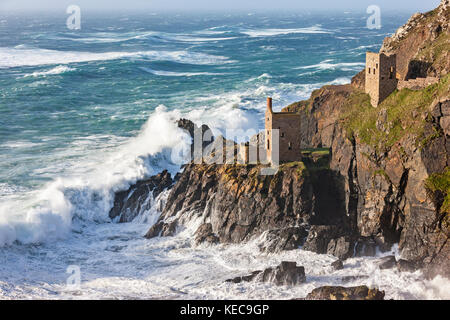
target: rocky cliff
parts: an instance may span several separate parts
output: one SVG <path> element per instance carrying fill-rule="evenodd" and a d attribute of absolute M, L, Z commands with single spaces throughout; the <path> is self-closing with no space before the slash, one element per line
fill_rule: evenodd
<path fill-rule="evenodd" d="M 327 148 L 304 154 L 303 161 L 281 165 L 277 174 L 270 176 L 259 175 L 260 166 L 218 165 L 187 165 L 177 179 L 170 192 L 159 222 L 149 230 L 147 237 L 172 234 L 181 226 L 198 219 L 200 226 L 196 233 L 196 242 L 208 242 L 238 243 L 265 234 L 266 240 L 261 249 L 270 251 L 294 249 L 302 245 L 305 250 L 333 254 L 342 259 L 355 255 L 373 255 L 376 247 L 385 251 L 397 242 L 402 252 L 402 265 L 424 268 L 427 275 L 433 276 L 439 273 L 450 277 L 450 219 L 450 173 L 449 166 L 450 140 L 450 85 L 448 52 L 450 48 L 448 28 L 450 5 L 444 0 L 436 10 L 426 14 L 415 15 L 392 37 L 385 40 L 382 51 L 400 56 L 399 71 L 403 78 L 434 74 L 440 78 L 439 83 L 417 91 L 405 89 L 393 93 L 377 108 L 371 107 L 369 96 L 364 93 L 363 72 L 354 77 L 351 85 L 327 86 L 313 92 L 310 99 L 287 106 L 284 110 L 301 113 L 302 121 L 298 133 L 304 148 Z"/>

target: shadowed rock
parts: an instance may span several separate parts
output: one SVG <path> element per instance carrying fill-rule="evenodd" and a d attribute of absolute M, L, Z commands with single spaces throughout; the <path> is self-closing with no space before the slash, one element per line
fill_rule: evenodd
<path fill-rule="evenodd" d="M 153 176 L 146 180 L 140 181 L 133 185 L 128 190 L 117 192 L 115 195 L 114 204 L 109 213 L 109 217 L 112 219 L 119 217 L 119 223 L 130 222 L 138 215 L 144 211 L 150 209 L 153 200 L 164 190 L 171 187 L 173 183 L 170 173 L 166 169 L 163 172 L 157 175 Z"/>
<path fill-rule="evenodd" d="M 384 300 L 385 292 L 377 289 L 371 289 L 366 286 L 350 287 L 349 288 L 334 286 L 327 286 L 323 287 L 317 288 L 307 295 L 306 300 Z"/>
<path fill-rule="evenodd" d="M 306 275 L 305 277 L 304 267 L 297 266 L 295 262 L 282 262 L 280 265 L 274 268 L 268 268 L 263 271 L 255 271 L 249 275 L 226 280 L 226 282 L 239 283 L 243 281 L 249 282 L 254 280 L 256 281 L 273 283 L 277 285 L 296 285 L 302 283 L 306 281 Z"/>
<path fill-rule="evenodd" d="M 383 270 L 384 269 L 390 269 L 392 268 L 396 265 L 396 261 L 395 256 L 389 256 L 381 258 L 379 263 L 378 264 L 379 268 Z"/>
<path fill-rule="evenodd" d="M 334 262 L 331 264 L 331 268 L 332 267 L 336 270 L 340 270 L 344 269 L 344 266 L 342 260 L 338 260 Z"/>

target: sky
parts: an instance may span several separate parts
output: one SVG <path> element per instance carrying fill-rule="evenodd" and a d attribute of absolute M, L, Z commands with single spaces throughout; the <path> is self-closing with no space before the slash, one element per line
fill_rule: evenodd
<path fill-rule="evenodd" d="M 409 12 L 424 12 L 432 9 L 438 6 L 441 0 L 0 0 L 0 11 L 33 11 L 37 10 L 52 11 L 64 10 L 70 5 L 78 5 L 81 9 L 88 10 L 103 10 L 108 11 L 123 10 L 176 11 L 254 11 L 277 10 L 292 10 L 301 11 L 302 9 L 309 10 L 340 10 L 344 11 L 355 10 L 364 10 L 370 5 L 377 5 L 383 10 L 403 10 Z"/>

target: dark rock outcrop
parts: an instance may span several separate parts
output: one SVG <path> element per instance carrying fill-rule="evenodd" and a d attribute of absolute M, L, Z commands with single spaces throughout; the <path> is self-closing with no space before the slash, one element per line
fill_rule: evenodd
<path fill-rule="evenodd" d="M 268 231 L 264 242 L 260 246 L 260 250 L 264 252 L 272 252 L 270 253 L 279 252 L 285 250 L 292 250 L 297 249 L 304 244 L 306 238 L 309 232 L 303 227 L 289 227 L 287 228 L 277 229 Z"/>
<path fill-rule="evenodd" d="M 211 224 L 213 233 L 219 238 L 221 243 L 237 243 L 248 240 L 269 230 L 284 229 L 297 226 L 310 219 L 312 210 L 314 204 L 312 187 L 296 166 L 281 169 L 275 176 L 266 176 L 260 175 L 260 166 L 208 165 L 198 165 L 190 164 L 185 169 L 179 180 L 173 188 L 167 201 L 167 205 L 161 216 L 162 220 L 177 216 L 180 220 L 189 219 L 190 212 L 196 212 L 201 215 L 205 221 Z"/>
<path fill-rule="evenodd" d="M 344 269 L 344 265 L 342 261 L 343 260 L 337 260 L 331 264 L 331 268 L 332 267 L 336 270 L 340 270 Z"/>
<path fill-rule="evenodd" d="M 243 281 L 247 282 L 252 281 L 268 282 L 273 283 L 277 285 L 296 285 L 305 282 L 306 278 L 304 268 L 305 267 L 297 266 L 295 262 L 282 262 L 280 265 L 274 268 L 268 268 L 263 271 L 255 271 L 251 274 L 246 276 L 238 277 L 232 279 L 226 280 L 226 282 L 239 283 Z"/>
<path fill-rule="evenodd" d="M 365 286 L 353 287 L 346 288 L 344 287 L 340 287 L 327 286 L 323 287 L 317 288 L 307 295 L 306 300 L 384 300 L 385 292 L 377 289 L 371 289 Z"/>
<path fill-rule="evenodd" d="M 313 225 L 311 227 L 303 249 L 323 254 L 331 254 L 343 260 L 352 256 L 353 252 L 354 242 L 351 236 L 347 236 L 346 234 L 351 234 L 350 231 L 337 225 Z"/>
<path fill-rule="evenodd" d="M 419 269 L 420 266 L 415 262 L 408 261 L 406 260 L 400 259 L 396 264 L 399 271 L 404 272 L 413 272 Z"/>
<path fill-rule="evenodd" d="M 117 192 L 115 196 L 113 208 L 109 211 L 109 216 L 112 220 L 118 218 L 119 222 L 130 222 L 138 215 L 146 210 L 150 209 L 153 200 L 164 190 L 171 187 L 173 183 L 170 173 L 166 170 L 161 173 L 143 181 L 139 181 L 135 184 L 131 186 L 128 190 Z"/>
<path fill-rule="evenodd" d="M 395 256 L 387 256 L 382 258 L 381 257 L 379 264 L 378 262 L 378 267 L 383 270 L 384 269 L 390 269 L 396 266 L 396 260 Z"/>
<path fill-rule="evenodd" d="M 165 169 L 164 171 L 148 179 L 139 181 L 127 190 L 116 192 L 113 206 L 109 213 L 109 217 L 112 219 L 118 219 L 119 223 L 130 222 L 141 213 L 150 208 L 152 204 L 152 200 L 156 198 L 162 191 L 171 187 L 174 182 L 178 180 L 179 174 L 173 180 L 169 172 Z M 215 140 L 210 129 L 206 124 L 199 127 L 191 121 L 186 119 L 181 119 L 177 121 L 178 127 L 188 132 L 192 139 L 191 152 L 192 159 L 194 159 L 194 137 L 196 129 L 201 133 L 202 141 L 202 152 Z"/>
<path fill-rule="evenodd" d="M 177 222 L 176 220 L 168 223 L 162 222 L 164 221 L 159 221 L 152 226 L 147 233 L 146 232 L 145 238 L 150 239 L 157 237 L 167 237 L 175 235 L 177 228 Z"/>
<path fill-rule="evenodd" d="M 211 224 L 209 223 L 205 223 L 200 226 L 196 232 L 195 237 L 195 242 L 198 244 L 205 242 L 210 243 L 218 243 L 219 241 L 218 237 L 213 233 L 213 229 Z"/>

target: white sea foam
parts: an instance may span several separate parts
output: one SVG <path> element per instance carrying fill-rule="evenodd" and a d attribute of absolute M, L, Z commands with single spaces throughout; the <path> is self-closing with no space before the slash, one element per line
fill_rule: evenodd
<path fill-rule="evenodd" d="M 237 37 L 207 37 L 208 35 L 224 34 L 224 32 L 216 32 L 212 31 L 208 32 L 204 31 L 194 32 L 193 34 L 183 33 L 171 33 L 151 31 L 143 31 L 141 32 L 126 33 L 106 32 L 88 33 L 86 37 L 54 37 L 53 40 L 62 40 L 86 43 L 86 44 L 105 43 L 113 43 L 124 42 L 132 40 L 148 39 L 151 38 L 154 40 L 188 42 L 206 42 L 221 41 L 234 39 Z M 199 35 L 205 35 L 206 37 L 198 37 Z"/>
<path fill-rule="evenodd" d="M 351 81 L 351 79 L 346 77 L 341 77 L 339 78 L 338 78 L 328 83 L 330 85 L 340 85 L 349 84 Z"/>
<path fill-rule="evenodd" d="M 108 212 L 112 205 L 114 191 L 127 188 L 130 184 L 148 175 L 155 174 L 167 167 L 172 173 L 177 172 L 181 163 L 175 158 L 172 149 L 180 150 L 187 147 L 191 141 L 188 135 L 176 126 L 175 121 L 181 115 L 177 112 L 167 112 L 164 107 L 158 107 L 156 111 L 149 119 L 138 136 L 120 147 L 114 153 L 87 170 L 84 176 L 62 177 L 56 179 L 44 188 L 24 195 L 20 201 L 7 201 L 0 204 L 0 246 L 11 243 L 16 240 L 22 243 L 35 243 L 52 241 L 66 236 L 70 231 L 73 217 L 85 221 L 108 221 Z"/>
<path fill-rule="evenodd" d="M 329 59 L 323 61 L 318 64 L 311 65 L 298 67 L 294 69 L 307 69 L 328 70 L 333 70 L 340 69 L 344 71 L 352 71 L 361 67 L 364 67 L 365 65 L 364 63 L 354 62 L 349 63 L 347 62 L 331 63 L 334 61 Z"/>
<path fill-rule="evenodd" d="M 449 280 L 439 276 L 432 281 L 425 280 L 421 272 L 400 272 L 395 268 L 381 271 L 377 266 L 380 256 L 374 257 L 353 258 L 346 260 L 342 270 L 335 270 L 329 265 L 337 259 L 333 256 L 317 254 L 299 249 L 275 254 L 260 253 L 259 244 L 265 241 L 263 236 L 248 243 L 232 245 L 193 245 L 193 234 L 201 219 L 192 220 L 173 237 L 148 239 L 142 237 L 151 225 L 142 223 L 89 225 L 79 234 L 75 234 L 71 240 L 41 247 L 39 252 L 43 259 L 36 259 L 36 249 L 13 249 L 0 252 L 3 259 L 0 265 L 0 275 L 7 274 L 6 280 L 0 280 L 0 299 L 36 298 L 45 299 L 282 299 L 303 298 L 315 288 L 327 285 L 350 286 L 365 285 L 386 291 L 386 299 L 450 299 Z M 254 271 L 279 265 L 281 261 L 294 261 L 305 267 L 306 283 L 294 286 L 277 286 L 269 283 L 245 282 L 237 284 L 225 282 L 226 279 L 249 274 Z M 66 287 L 66 265 L 75 263 L 80 266 L 82 278 L 81 289 L 74 292 Z M 344 283 L 341 278 L 354 275 L 354 280 Z"/>
<path fill-rule="evenodd" d="M 74 71 L 77 69 L 64 66 L 58 66 L 56 67 L 46 71 L 38 72 L 32 72 L 34 73 L 24 75 L 24 77 L 37 77 L 51 75 L 55 75 L 62 74 L 68 72 Z"/>
<path fill-rule="evenodd" d="M 280 35 L 293 34 L 327 34 L 332 33 L 331 31 L 324 29 L 319 26 L 314 26 L 310 27 L 302 28 L 280 29 L 259 29 L 249 30 L 251 29 L 241 30 L 240 32 L 247 35 L 251 37 L 267 37 Z"/>
<path fill-rule="evenodd" d="M 223 75 L 226 73 L 221 73 L 201 72 L 174 72 L 168 71 L 156 70 L 145 67 L 140 67 L 140 69 L 146 72 L 157 75 L 161 76 L 178 77 L 182 77 L 203 76 L 214 76 Z"/>
<path fill-rule="evenodd" d="M 184 51 L 150 51 L 128 52 L 106 52 L 102 53 L 86 52 L 61 51 L 42 49 L 11 48 L 5 47 L 0 47 L 0 68 L 7 68 L 21 66 L 32 66 L 58 64 L 78 63 L 82 62 L 114 60 L 121 59 L 140 58 L 155 61 L 172 61 L 182 63 L 205 65 L 223 64 L 232 62 L 227 57 L 210 55 L 206 54 Z"/>

